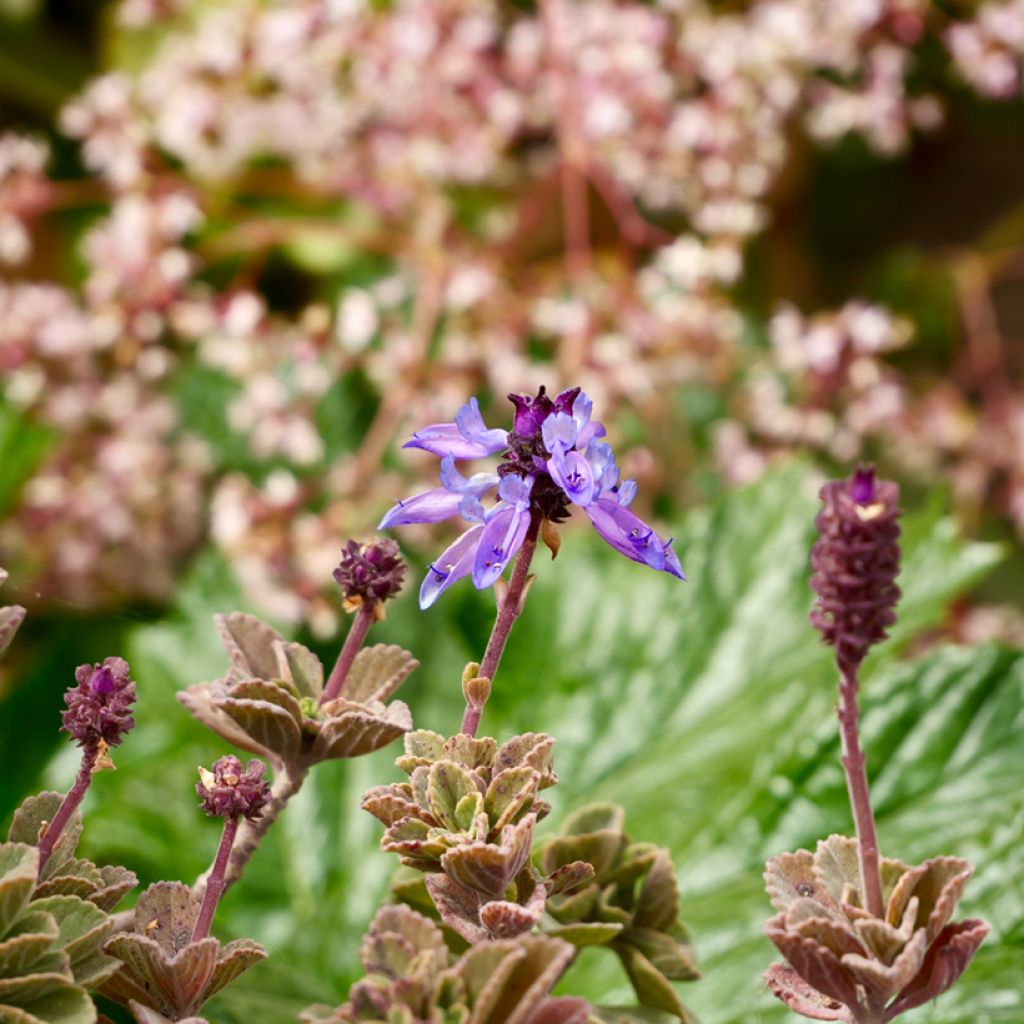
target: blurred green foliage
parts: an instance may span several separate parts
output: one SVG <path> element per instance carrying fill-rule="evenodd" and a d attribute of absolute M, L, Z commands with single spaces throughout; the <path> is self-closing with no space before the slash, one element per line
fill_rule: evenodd
<path fill-rule="evenodd" d="M 795 466 L 687 519 L 676 539 L 691 581 L 685 586 L 620 560 L 581 528 L 570 527 L 557 562 L 541 565 L 525 614 L 516 628 L 483 725 L 499 737 L 530 728 L 555 734 L 559 784 L 549 828 L 580 802 L 597 798 L 622 802 L 631 836 L 668 845 L 680 871 L 684 917 L 695 932 L 705 978 L 685 993 L 706 1024 L 788 1019 L 759 981 L 775 952 L 760 931 L 770 909 L 759 880 L 764 859 L 850 827 L 833 717 L 834 681 L 830 655 L 807 624 L 807 554 L 816 502 L 814 481 L 805 469 Z M 956 990 L 907 1020 L 940 1024 L 1019 1022 L 1024 1013 L 1018 981 L 1024 934 L 1024 899 L 1016 882 L 1024 870 L 1024 745 L 1024 658 L 1006 650 L 943 647 L 908 660 L 908 645 L 942 620 L 950 599 L 973 584 L 1001 559 L 996 546 L 961 542 L 938 501 L 906 517 L 902 613 L 892 638 L 868 662 L 864 692 L 866 741 L 884 852 L 911 862 L 944 852 L 970 857 L 980 868 L 965 897 L 964 913 L 989 918 L 994 932 Z M 341 1000 L 357 968 L 358 941 L 396 865 L 377 849 L 379 826 L 357 806 L 369 786 L 397 778 L 395 748 L 369 758 L 319 766 L 221 908 L 218 933 L 251 936 L 266 944 L 272 956 L 212 1005 L 213 1020 L 259 1024 L 288 1020 L 307 1002 Z M 221 563 L 209 556 L 197 563 L 170 619 L 129 629 L 125 651 L 140 685 L 139 727 L 117 754 L 118 772 L 99 776 L 86 805 L 86 854 L 101 861 L 125 861 L 147 882 L 163 877 L 190 879 L 205 868 L 216 846 L 216 828 L 199 813 L 193 791 L 196 764 L 208 763 L 225 749 L 176 704 L 175 690 L 222 673 L 226 662 L 209 616 L 247 604 Z M 465 585 L 424 615 L 409 594 L 397 602 L 375 639 L 405 644 L 423 661 L 402 692 L 420 726 L 451 732 L 460 720 L 460 668 L 481 651 L 490 622 L 490 596 Z M 628 1002 L 628 986 L 611 957 L 595 950 L 582 955 L 566 986 L 604 1003 Z M 70 748 L 45 771 L 45 783 L 65 786 L 75 769 Z"/>

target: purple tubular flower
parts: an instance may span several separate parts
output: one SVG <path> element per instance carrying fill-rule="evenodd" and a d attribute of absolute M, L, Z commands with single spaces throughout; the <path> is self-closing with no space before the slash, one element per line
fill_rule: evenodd
<path fill-rule="evenodd" d="M 403 447 L 418 448 L 439 456 L 450 456 L 454 459 L 475 459 L 495 454 L 508 446 L 508 432 L 498 429 L 486 429 L 477 401 L 474 397 L 458 411 L 455 422 L 430 425 L 416 432 Z"/>
<path fill-rule="evenodd" d="M 493 585 L 521 547 L 530 523 L 531 513 L 530 493 L 534 482 L 532 476 L 524 479 L 508 475 L 502 481 L 498 491 L 503 504 L 489 516 L 479 541 L 473 567 L 473 580 L 476 587 L 482 589 Z"/>
<path fill-rule="evenodd" d="M 465 532 L 442 553 L 429 567 L 421 587 L 419 600 L 421 609 L 429 608 L 447 588 L 472 571 L 478 546 L 484 530 L 484 525 L 475 525 Z"/>
<path fill-rule="evenodd" d="M 382 520 L 380 528 L 417 523 L 432 523 L 456 516 L 472 524 L 431 566 L 420 592 L 420 607 L 427 608 L 453 583 L 469 574 L 479 590 L 494 585 L 520 549 L 533 519 L 559 523 L 568 518 L 571 504 L 584 509 L 601 538 L 629 559 L 685 580 L 676 551 L 628 508 L 636 493 L 636 481 L 620 482 L 620 472 L 611 446 L 601 440 L 607 434 L 603 425 L 592 419 L 592 400 L 578 388 L 569 389 L 550 399 L 542 386 L 536 396 L 508 395 L 516 409 L 512 432 L 486 428 L 475 398 L 461 408 L 453 424 L 436 424 L 417 432 L 405 447 L 417 447 L 441 455 L 440 486 L 399 502 Z M 498 473 L 478 473 L 467 479 L 455 467 L 456 460 L 480 457 L 502 451 Z M 497 485 L 498 503 L 486 509 L 482 500 Z"/>
<path fill-rule="evenodd" d="M 130 669 L 127 662 L 117 657 L 109 657 L 101 664 L 79 666 L 75 673 L 77 685 L 68 689 L 64 697 L 67 708 L 62 713 L 62 730 L 68 733 L 80 747 L 94 747 L 101 741 L 112 747 L 121 744 L 124 735 L 136 725 L 131 710 L 136 698 L 136 687 L 130 676 Z"/>
<path fill-rule="evenodd" d="M 429 490 L 399 501 L 382 519 L 377 529 L 385 529 L 393 526 L 439 522 L 460 513 L 464 501 L 467 497 L 478 499 L 499 484 L 499 476 L 493 473 L 478 473 L 469 478 L 463 477 L 455 467 L 455 458 L 449 454 L 442 459 L 440 474 L 442 487 Z"/>
<path fill-rule="evenodd" d="M 685 581 L 685 576 L 670 541 L 662 541 L 650 526 L 628 509 L 619 504 L 614 498 L 601 498 L 585 509 L 599 535 L 613 548 L 632 560 L 666 572 Z"/>

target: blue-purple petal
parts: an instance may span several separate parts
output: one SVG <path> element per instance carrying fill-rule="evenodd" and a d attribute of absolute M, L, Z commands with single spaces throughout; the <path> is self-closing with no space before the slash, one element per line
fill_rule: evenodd
<path fill-rule="evenodd" d="M 524 478 L 513 474 L 509 474 L 502 478 L 498 490 L 499 496 L 502 501 L 513 505 L 521 509 L 528 508 L 535 477 L 531 475 Z"/>
<path fill-rule="evenodd" d="M 457 428 L 465 440 L 483 447 L 487 449 L 487 455 L 500 451 L 508 446 L 508 439 L 507 432 L 498 428 L 489 430 L 485 424 L 476 398 L 471 398 L 469 402 L 462 406 L 456 415 L 455 421 Z"/>
<path fill-rule="evenodd" d="M 441 457 L 450 456 L 456 460 L 466 460 L 486 457 L 506 447 L 507 438 L 504 431 L 498 431 L 502 436 L 500 443 L 495 443 L 496 438 L 492 438 L 485 442 L 466 439 L 454 423 L 442 423 L 427 426 L 415 432 L 412 438 L 403 445 L 404 448 L 417 448 Z"/>
<path fill-rule="evenodd" d="M 544 420 L 541 430 L 543 443 L 548 452 L 554 454 L 556 450 L 568 451 L 575 446 L 577 438 L 577 426 L 572 416 L 565 413 L 557 413 Z"/>
<path fill-rule="evenodd" d="M 496 582 L 521 546 L 530 523 L 531 514 L 528 506 L 524 508 L 508 504 L 498 509 L 485 526 L 476 551 L 473 569 L 473 583 L 479 589 L 488 588 Z"/>
<path fill-rule="evenodd" d="M 459 473 L 455 466 L 455 459 L 450 455 L 442 458 L 440 470 L 440 479 L 444 488 L 453 493 L 481 497 L 498 484 L 499 478 L 496 473 L 477 473 L 468 478 Z"/>
<path fill-rule="evenodd" d="M 603 497 L 587 506 L 585 510 L 598 533 L 611 547 L 632 560 L 685 579 L 677 557 L 673 549 L 658 537 L 650 526 L 628 509 L 621 506 L 613 497 Z"/>
<path fill-rule="evenodd" d="M 567 454 L 557 449 L 548 463 L 549 474 L 562 489 L 570 501 L 582 507 L 589 505 L 597 492 L 596 480 L 593 468 L 588 460 L 578 452 L 570 450 Z"/>
<path fill-rule="evenodd" d="M 435 488 L 400 501 L 384 516 L 377 529 L 386 529 L 397 526 L 424 523 L 436 523 L 458 514 L 461 496 L 450 492 L 443 488 Z"/>
<path fill-rule="evenodd" d="M 458 580 L 469 574 L 473 567 L 477 546 L 485 528 L 482 524 L 472 527 L 457 538 L 429 567 L 420 589 L 419 602 L 421 609 L 428 609 L 445 590 Z"/>

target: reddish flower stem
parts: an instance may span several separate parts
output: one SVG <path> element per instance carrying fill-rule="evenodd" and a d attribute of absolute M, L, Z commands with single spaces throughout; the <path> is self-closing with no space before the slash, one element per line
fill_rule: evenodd
<path fill-rule="evenodd" d="M 226 887 L 225 875 L 231 851 L 239 825 L 239 818 L 226 818 L 220 843 L 213 866 L 210 871 L 199 912 L 192 936 L 192 941 L 196 942 L 205 938 L 209 935 L 215 910 Z"/>
<path fill-rule="evenodd" d="M 541 522 L 540 514 L 534 511 L 515 565 L 510 582 L 500 602 L 496 618 L 479 671 L 481 677 L 493 681 L 512 628 L 522 609 L 524 594 L 528 579 L 529 568 L 536 549 Z M 475 737 L 485 705 L 474 706 L 467 701 L 461 729 L 463 734 Z"/>
<path fill-rule="evenodd" d="M 321 699 L 321 705 L 339 696 L 356 657 L 364 642 L 367 634 L 376 617 L 375 611 L 376 603 L 367 599 L 360 606 L 331 673 Z"/>
<path fill-rule="evenodd" d="M 69 820 L 80 805 L 91 782 L 93 771 L 98 755 L 99 749 L 97 745 L 93 744 L 83 748 L 81 765 L 73 786 L 66 795 L 52 821 L 48 823 L 39 844 L 39 877 L 42 877 L 43 870 Z"/>
<path fill-rule="evenodd" d="M 860 744 L 859 729 L 858 688 L 857 667 L 840 660 L 840 693 L 838 711 L 842 741 L 843 756 L 842 760 L 857 834 L 859 866 L 866 909 L 877 918 L 884 918 L 879 848 L 866 771 L 866 759 Z"/>

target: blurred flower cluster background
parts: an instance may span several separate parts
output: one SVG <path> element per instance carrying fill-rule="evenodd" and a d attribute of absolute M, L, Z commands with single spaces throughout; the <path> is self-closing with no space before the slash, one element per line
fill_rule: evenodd
<path fill-rule="evenodd" d="M 0 564 L 11 573 L 4 596 L 30 607 L 28 626 L 0 675 L 0 744 L 15 765 L 0 810 L 45 769 L 54 737 L 48 721 L 29 731 L 16 711 L 56 707 L 66 665 L 115 652 L 94 649 L 120 640 L 159 657 L 179 687 L 203 664 L 172 631 L 232 598 L 316 643 L 331 644 L 342 622 L 331 578 L 345 536 L 366 536 L 395 498 L 431 481 L 436 461 L 398 446 L 419 425 L 446 420 L 475 393 L 490 424 L 507 422 L 506 392 L 581 385 L 593 398 L 652 519 L 670 527 L 705 506 L 743 510 L 686 533 L 696 545 L 719 533 L 742 552 L 787 551 L 783 526 L 772 549 L 772 502 L 786 487 L 806 498 L 813 475 L 869 459 L 901 482 L 906 505 L 951 512 L 920 527 L 933 543 L 934 604 L 905 638 L 908 651 L 930 649 L 938 638 L 1023 644 L 1024 502 L 1024 3 L 1019 0 L 354 0 L 0 0 Z M 487 602 L 468 593 L 424 627 L 399 619 L 429 642 L 449 630 L 448 661 L 486 636 Z M 699 548 L 679 548 L 695 590 L 714 568 Z M 742 593 L 739 566 L 709 582 L 725 606 Z M 807 565 L 797 520 L 786 573 L 799 580 Z M 425 530 L 406 534 L 414 557 L 437 546 Z M 583 684 L 571 670 L 565 700 L 578 714 Z M 617 602 L 594 617 L 615 634 Z M 674 674 L 665 687 L 701 686 Z"/>

